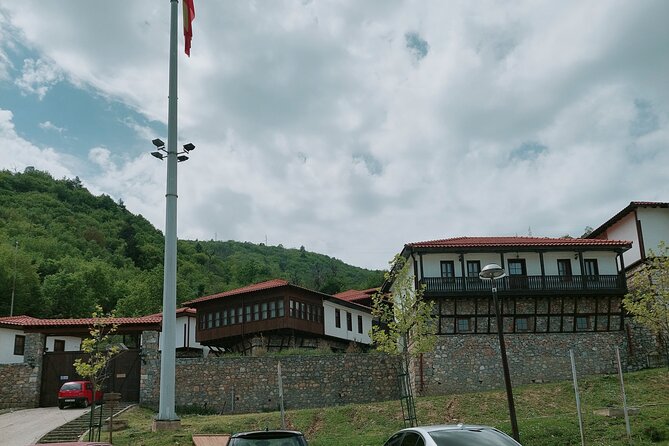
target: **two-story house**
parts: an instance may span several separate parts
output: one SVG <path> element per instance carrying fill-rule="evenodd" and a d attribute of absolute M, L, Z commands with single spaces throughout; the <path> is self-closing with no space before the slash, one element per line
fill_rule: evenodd
<path fill-rule="evenodd" d="M 622 300 L 626 292 L 624 253 L 631 248 L 631 242 L 613 240 L 529 237 L 461 237 L 405 244 L 401 253 L 415 279 L 415 287 L 425 286 L 425 297 L 435 301 L 435 328 L 439 342 L 434 353 L 424 355 L 418 366 L 418 388 L 433 393 L 443 393 L 455 390 L 501 387 L 502 378 L 495 312 L 492 302 L 491 282 L 479 279 L 479 273 L 487 264 L 496 263 L 505 268 L 506 276 L 496 281 L 513 381 L 523 383 L 568 378 L 570 374 L 569 350 L 574 348 L 579 356 L 581 373 L 597 373 L 613 371 L 614 348 L 628 343 Z M 393 292 L 393 282 L 385 282 L 382 288 L 384 292 Z"/>
<path fill-rule="evenodd" d="M 336 350 L 346 349 L 350 343 L 356 343 L 364 346 L 370 344 L 369 333 L 372 321 L 370 308 L 361 305 L 291 284 L 285 280 L 275 279 L 220 293 L 201 297 L 183 304 L 197 310 L 198 322 L 195 341 L 214 350 L 255 354 L 259 349 L 274 350 L 297 347 L 316 348 L 326 347 Z"/>

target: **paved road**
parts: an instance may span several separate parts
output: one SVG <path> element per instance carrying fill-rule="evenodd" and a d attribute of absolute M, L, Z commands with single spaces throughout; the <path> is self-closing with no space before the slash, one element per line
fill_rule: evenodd
<path fill-rule="evenodd" d="M 18 410 L 0 415 L 0 443 L 4 446 L 26 446 L 34 443 L 45 434 L 58 427 L 78 417 L 84 413 L 89 411 L 89 409 L 74 408 L 68 408 L 61 410 L 57 407 L 50 407 L 46 408 L 39 408 Z"/>

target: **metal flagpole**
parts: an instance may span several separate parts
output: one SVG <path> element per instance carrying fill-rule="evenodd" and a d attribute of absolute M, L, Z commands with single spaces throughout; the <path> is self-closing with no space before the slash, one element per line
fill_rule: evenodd
<path fill-rule="evenodd" d="M 178 0 L 170 0 L 171 10 L 170 37 L 169 85 L 168 120 L 167 165 L 166 208 L 164 274 L 161 359 L 159 411 L 156 421 L 179 422 L 175 410 L 175 337 L 176 315 L 176 279 L 177 261 L 176 257 L 177 219 L 177 60 L 177 39 L 178 16 L 177 12 Z M 179 423 L 169 423 L 167 428 L 177 428 Z"/>

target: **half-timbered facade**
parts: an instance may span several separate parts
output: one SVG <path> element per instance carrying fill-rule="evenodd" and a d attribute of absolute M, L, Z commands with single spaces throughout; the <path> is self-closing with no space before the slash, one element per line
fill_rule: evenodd
<path fill-rule="evenodd" d="M 183 304 L 198 310 L 197 342 L 216 350 L 250 353 L 257 347 L 273 350 L 295 347 L 321 347 L 325 345 L 334 349 L 344 349 L 350 342 L 370 344 L 371 315 L 369 308 L 328 295 L 291 284 L 284 280 L 276 279 L 224 292 L 199 298 Z"/>
<path fill-rule="evenodd" d="M 439 335 L 496 333 L 494 308 L 492 304 L 491 283 L 480 279 L 478 274 L 486 264 L 493 263 L 504 265 L 507 276 L 497 280 L 496 284 L 502 307 L 505 333 L 552 333 L 594 331 L 619 331 L 624 327 L 621 302 L 626 290 L 625 278 L 618 266 L 622 261 L 622 253 L 631 247 L 629 242 L 622 241 L 524 237 L 462 237 L 407 244 L 401 254 L 410 261 L 417 287 L 423 285 L 426 297 L 436 300 L 438 330 Z M 384 286 L 389 290 L 392 283 Z"/>

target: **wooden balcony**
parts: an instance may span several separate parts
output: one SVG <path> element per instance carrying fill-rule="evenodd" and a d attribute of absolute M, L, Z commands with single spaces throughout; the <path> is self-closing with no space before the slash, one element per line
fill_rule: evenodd
<path fill-rule="evenodd" d="M 500 295 L 540 295 L 559 294 L 563 295 L 602 294 L 623 294 L 627 293 L 626 281 L 624 275 L 574 276 L 507 276 L 496 280 L 497 290 Z M 425 294 L 429 296 L 462 295 L 487 293 L 491 291 L 492 284 L 490 280 L 482 280 L 476 277 L 457 277 L 453 278 L 431 277 L 424 277 L 419 282 L 425 285 Z"/>

